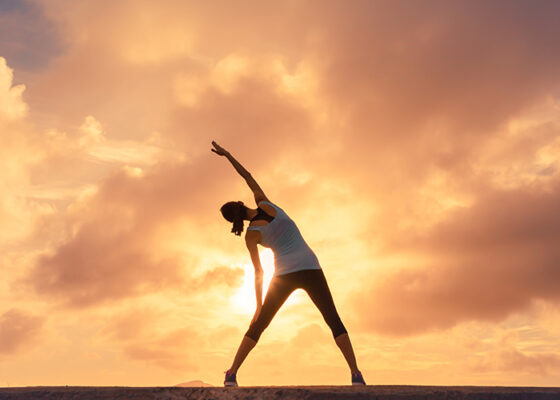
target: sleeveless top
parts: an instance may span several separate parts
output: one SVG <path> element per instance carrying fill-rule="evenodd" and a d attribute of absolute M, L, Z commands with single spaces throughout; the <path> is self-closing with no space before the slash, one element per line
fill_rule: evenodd
<path fill-rule="evenodd" d="M 276 216 L 267 225 L 259 226 L 249 226 L 246 230 L 258 230 L 261 234 L 261 245 L 272 249 L 274 254 L 275 270 L 273 276 L 276 276 L 307 269 L 322 269 L 315 254 L 307 244 L 293 220 L 279 207 L 272 203 L 267 201 L 260 201 L 259 205 L 263 203 L 268 204 L 276 209 Z"/>
<path fill-rule="evenodd" d="M 261 220 L 266 220 L 267 222 L 271 222 L 274 218 L 265 212 L 262 208 L 258 207 L 257 210 L 257 214 L 251 219 L 251 223 L 252 221 Z"/>

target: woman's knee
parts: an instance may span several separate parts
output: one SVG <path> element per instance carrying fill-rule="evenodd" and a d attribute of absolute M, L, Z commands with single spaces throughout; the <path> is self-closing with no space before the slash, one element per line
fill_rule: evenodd
<path fill-rule="evenodd" d="M 268 323 L 258 323 L 258 318 L 253 324 L 252 323 L 244 335 L 252 339 L 256 342 L 258 342 L 261 335 L 268 325 Z"/>
<path fill-rule="evenodd" d="M 347 333 L 348 333 L 344 325 L 339 317 L 337 317 L 337 318 L 326 322 L 328 323 L 328 324 L 333 336 L 335 339 L 342 334 Z"/>
<path fill-rule="evenodd" d="M 267 313 L 263 313 L 261 310 L 261 313 L 253 323 L 249 327 L 245 334 L 245 335 L 258 342 L 259 339 L 263 331 L 267 328 L 271 321 Z"/>
<path fill-rule="evenodd" d="M 248 337 L 256 342 L 258 342 L 261 334 L 263 332 L 257 332 L 249 330 L 248 330 L 245 334 L 244 336 Z"/>

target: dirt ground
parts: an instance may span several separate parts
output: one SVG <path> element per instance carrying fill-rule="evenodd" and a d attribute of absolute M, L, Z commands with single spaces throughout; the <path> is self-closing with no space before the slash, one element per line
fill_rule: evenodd
<path fill-rule="evenodd" d="M 240 387 L 234 388 L 210 387 L 44 387 L 0 388 L 0 400 L 15 399 L 62 400 L 71 399 L 86 400 L 109 399 L 126 400 L 131 399 L 177 400 L 181 399 L 198 400 L 262 400 L 275 399 L 298 400 L 332 400 L 336 399 L 355 400 L 359 399 L 396 400 L 460 399 L 479 400 L 560 400 L 560 388 L 540 387 L 455 387 L 433 386 L 369 386 L 363 387 L 341 386 L 263 386 L 261 387 Z"/>

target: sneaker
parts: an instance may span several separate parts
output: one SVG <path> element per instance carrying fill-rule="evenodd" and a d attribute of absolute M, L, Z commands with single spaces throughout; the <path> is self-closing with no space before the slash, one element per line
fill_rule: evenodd
<path fill-rule="evenodd" d="M 225 374 L 224 386 L 228 387 L 229 386 L 237 387 L 238 385 L 236 379 L 236 373 L 231 372 L 228 370 L 226 371 L 225 372 L 226 376 Z"/>
<path fill-rule="evenodd" d="M 354 373 L 350 374 L 352 375 L 351 377 L 352 385 L 366 385 L 366 384 L 362 375 L 361 372 L 359 372 L 355 374 Z"/>

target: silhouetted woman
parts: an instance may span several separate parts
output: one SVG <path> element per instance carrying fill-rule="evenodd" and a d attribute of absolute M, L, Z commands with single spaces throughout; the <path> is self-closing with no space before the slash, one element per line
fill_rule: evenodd
<path fill-rule="evenodd" d="M 332 332 L 334 339 L 344 356 L 351 370 L 351 381 L 353 385 L 366 385 L 362 375 L 358 368 L 352 346 L 347 332 L 337 312 L 322 269 L 316 256 L 304 240 L 297 226 L 281 208 L 270 202 L 250 173 L 226 150 L 213 141 L 213 152 L 228 159 L 240 175 L 244 178 L 254 194 L 257 205 L 256 209 L 247 208 L 241 201 L 225 203 L 220 209 L 224 218 L 233 224 L 232 232 L 240 236 L 243 230 L 244 220 L 249 220 L 245 241 L 255 269 L 255 285 L 257 308 L 250 325 L 243 338 L 231 367 L 225 373 L 224 386 L 237 386 L 236 373 L 248 354 L 255 346 L 264 330 L 270 323 L 276 313 L 292 292 L 298 288 L 304 289 L 318 308 Z M 274 251 L 275 270 L 263 303 L 262 299 L 263 275 L 257 244 L 270 248 Z"/>

